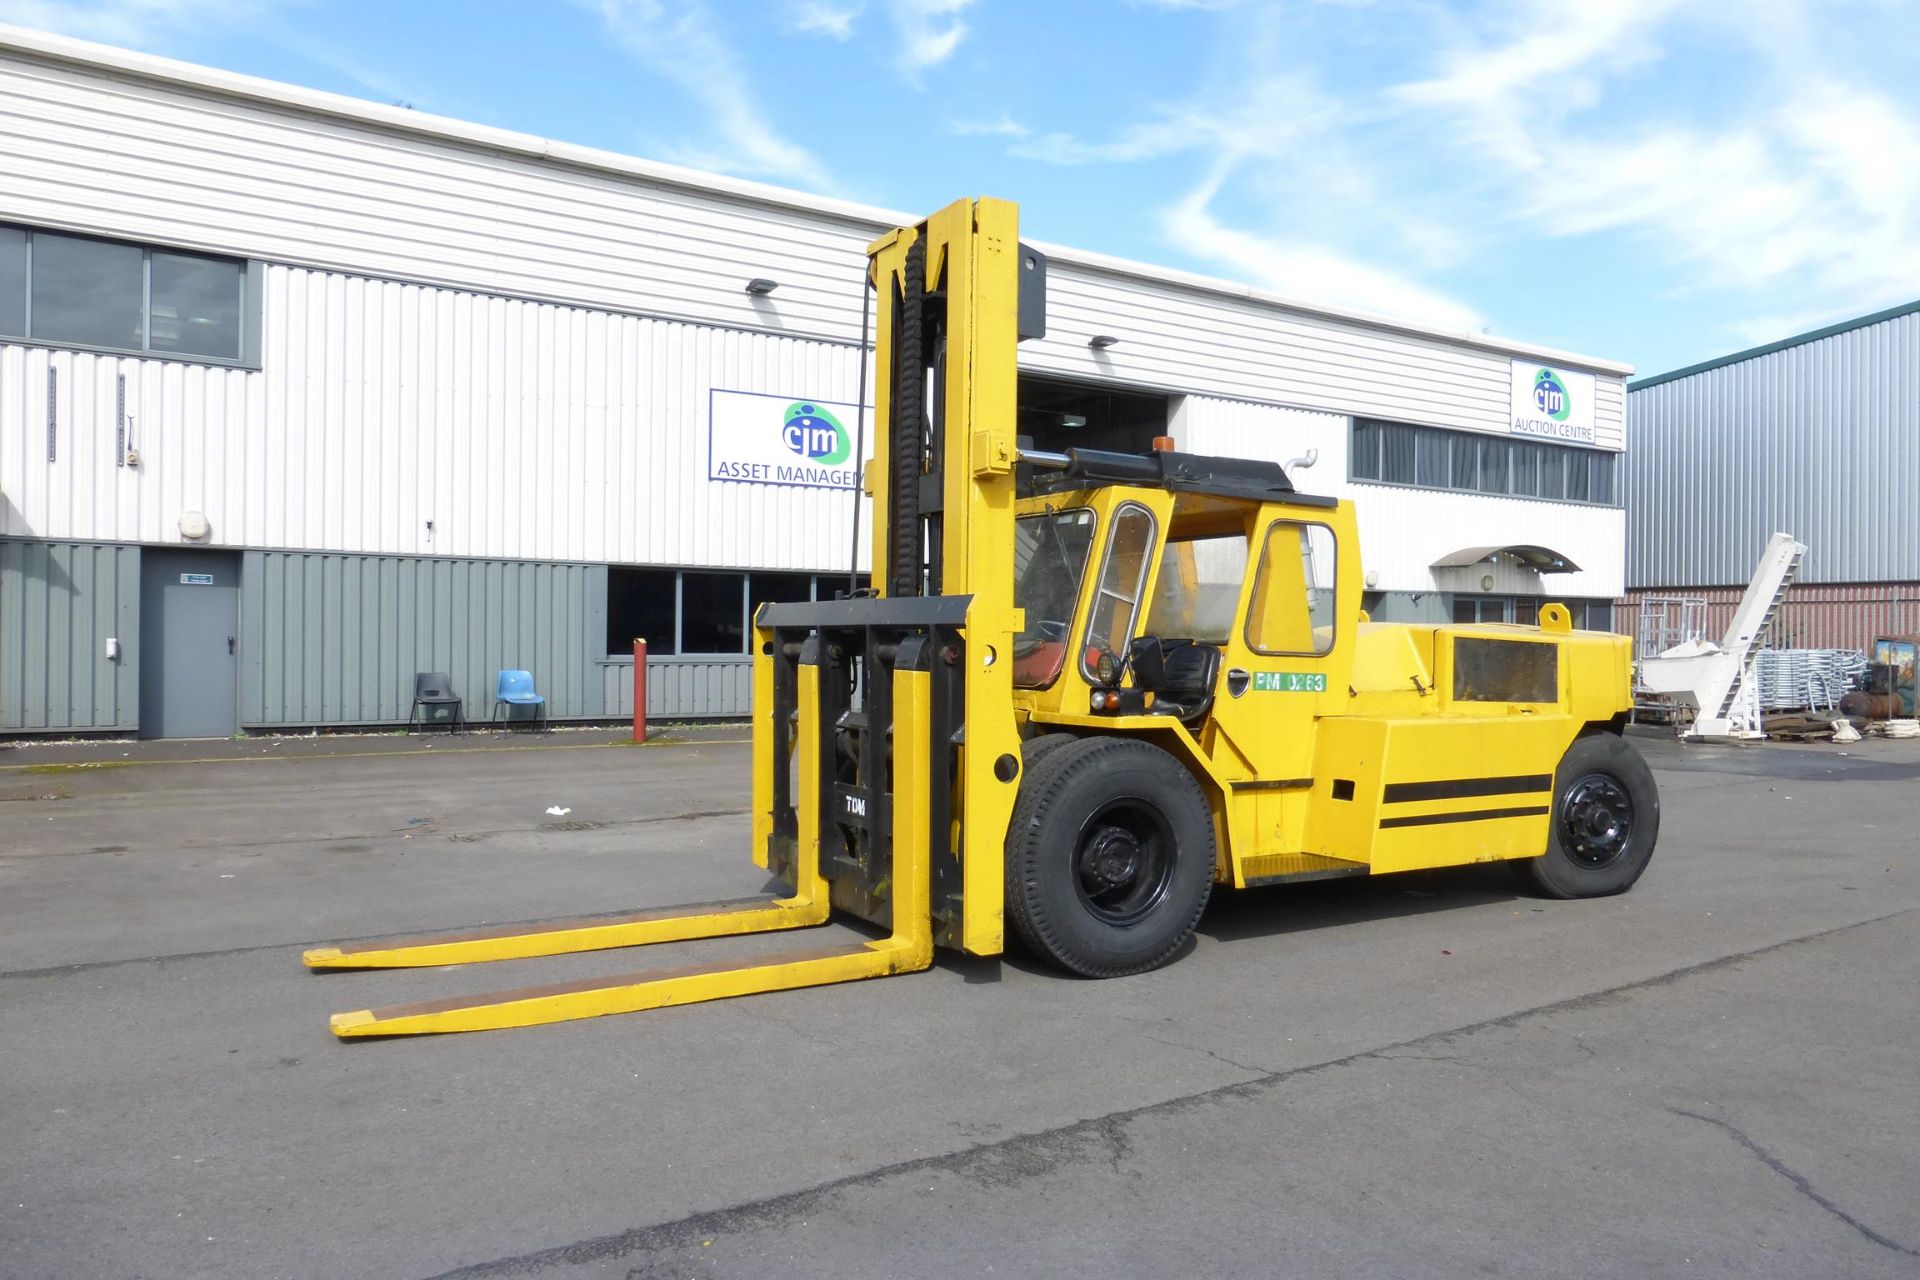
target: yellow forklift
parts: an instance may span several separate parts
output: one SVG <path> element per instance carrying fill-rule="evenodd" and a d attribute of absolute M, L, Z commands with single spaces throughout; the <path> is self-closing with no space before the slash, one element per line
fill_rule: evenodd
<path fill-rule="evenodd" d="M 1573 631 L 1565 607 L 1545 605 L 1538 626 L 1371 624 L 1361 608 L 1362 573 L 1352 504 L 1296 492 L 1279 464 L 1175 452 L 1021 451 L 1016 440 L 1016 342 L 1044 334 L 1045 258 L 1019 242 L 1015 205 L 983 198 L 958 202 L 869 246 L 869 282 L 877 299 L 871 594 L 838 601 L 763 605 L 755 617 L 752 856 L 787 889 L 776 897 L 311 950 L 303 958 L 313 970 L 439 966 L 819 926 L 835 911 L 870 923 L 878 935 L 765 955 L 744 964 L 708 964 L 339 1014 L 331 1026 L 343 1038 L 517 1027 L 926 969 L 936 945 L 991 957 L 1012 933 L 1023 947 L 1070 974 L 1117 978 L 1166 964 L 1192 934 L 1215 884 L 1240 887 L 1507 860 L 1533 891 L 1560 899 L 1622 893 L 1644 871 L 1658 835 L 1659 801 L 1649 769 L 1620 734 L 1632 704 L 1629 638 Z"/>

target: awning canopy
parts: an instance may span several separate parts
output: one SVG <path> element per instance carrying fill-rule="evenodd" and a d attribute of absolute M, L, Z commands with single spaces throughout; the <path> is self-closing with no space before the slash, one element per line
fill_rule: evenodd
<path fill-rule="evenodd" d="M 1433 568 L 1464 568 L 1493 559 L 1497 554 L 1504 553 L 1512 556 L 1524 565 L 1541 573 L 1565 573 L 1580 572 L 1580 567 L 1564 554 L 1547 547 L 1531 544 L 1513 544 L 1509 545 L 1470 547 L 1458 550 L 1432 563 Z"/>

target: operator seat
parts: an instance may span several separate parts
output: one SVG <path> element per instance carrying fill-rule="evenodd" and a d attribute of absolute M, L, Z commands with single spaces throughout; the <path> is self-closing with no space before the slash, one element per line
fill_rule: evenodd
<path fill-rule="evenodd" d="M 1137 687 L 1154 691 L 1154 702 L 1147 713 L 1172 716 L 1189 725 L 1205 717 L 1211 707 L 1222 661 L 1219 647 L 1186 639 L 1161 639 L 1147 635 L 1132 642 L 1131 663 Z"/>

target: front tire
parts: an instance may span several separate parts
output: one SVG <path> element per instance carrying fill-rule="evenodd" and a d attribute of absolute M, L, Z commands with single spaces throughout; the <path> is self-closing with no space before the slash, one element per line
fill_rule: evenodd
<path fill-rule="evenodd" d="M 1168 962 L 1189 939 L 1211 892 L 1215 859 L 1214 826 L 1205 798 L 1190 772 L 1165 750 L 1135 739 L 1095 737 L 1049 747 L 1032 760 L 1021 786 L 1007 840 L 1007 913 L 1015 934 L 1032 953 L 1069 972 L 1086 977 L 1118 977 L 1148 971 Z"/>
<path fill-rule="evenodd" d="M 1539 857 L 1511 864 L 1524 886 L 1546 897 L 1565 899 L 1605 896 L 1626 892 L 1645 870 L 1657 840 L 1660 817 L 1658 791 L 1650 770 L 1634 746 L 1614 734 L 1597 734 L 1577 739 L 1565 754 L 1556 772 L 1547 851 Z"/>

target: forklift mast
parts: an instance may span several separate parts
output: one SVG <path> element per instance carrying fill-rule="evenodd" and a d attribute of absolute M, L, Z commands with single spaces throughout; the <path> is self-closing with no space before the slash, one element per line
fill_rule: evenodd
<path fill-rule="evenodd" d="M 1013 601 L 1017 341 L 1043 333 L 1045 260 L 1019 243 L 1016 205 L 979 198 L 956 202 L 914 227 L 897 229 L 869 245 L 870 284 L 877 294 L 875 450 L 865 476 L 873 507 L 872 562 L 876 598 L 842 605 L 767 605 L 758 616 L 759 645 L 769 662 L 771 718 L 756 721 L 757 832 L 754 847 L 771 871 L 791 875 L 791 838 L 800 818 L 784 788 L 785 721 L 814 726 L 824 764 L 819 854 L 834 906 L 882 925 L 892 923 L 890 885 L 899 799 L 927 790 L 928 829 L 899 835 L 930 845 L 931 916 L 937 942 L 983 956 L 1002 951 L 1003 848 L 1019 775 L 1019 732 L 1013 709 L 1011 642 L 1023 623 Z M 887 758 L 906 749 L 894 689 L 904 653 L 908 670 L 925 671 L 930 688 L 925 771 Z M 800 711 L 797 665 L 814 666 L 820 686 L 818 707 Z"/>

